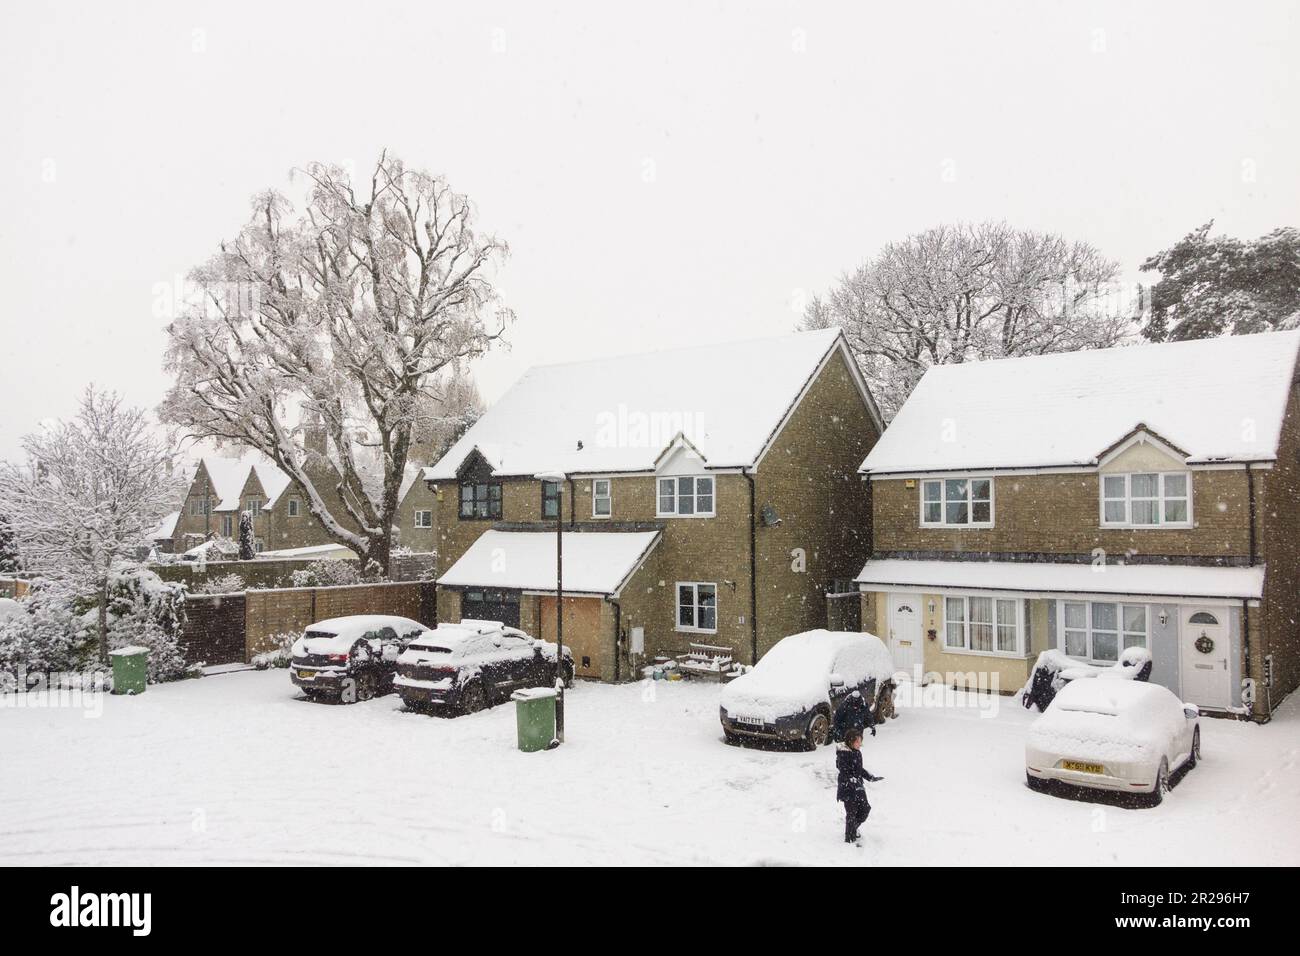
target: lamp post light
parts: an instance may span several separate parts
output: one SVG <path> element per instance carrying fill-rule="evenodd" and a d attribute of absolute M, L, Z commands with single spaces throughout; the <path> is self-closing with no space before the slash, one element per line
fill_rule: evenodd
<path fill-rule="evenodd" d="M 562 496 L 563 486 L 568 476 L 559 471 L 544 471 L 534 476 L 544 483 L 553 483 L 556 490 L 556 631 L 557 657 L 556 740 L 558 744 L 564 742 L 564 680 L 563 605 L 563 550 L 562 537 L 563 515 Z"/>

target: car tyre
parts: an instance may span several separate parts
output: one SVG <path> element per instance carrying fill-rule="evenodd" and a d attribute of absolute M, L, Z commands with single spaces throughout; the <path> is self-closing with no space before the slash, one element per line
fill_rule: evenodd
<path fill-rule="evenodd" d="M 814 751 L 828 742 L 830 738 L 831 725 L 828 717 L 823 711 L 817 711 L 812 714 L 806 729 L 804 744 L 807 751 Z"/>
<path fill-rule="evenodd" d="M 483 710 L 486 705 L 486 695 L 482 683 L 476 680 L 468 684 L 461 692 L 460 708 L 463 713 L 470 714 Z"/>
<path fill-rule="evenodd" d="M 1151 806 L 1158 806 L 1162 803 L 1165 796 L 1169 790 L 1169 770 L 1167 760 L 1162 758 L 1160 766 L 1158 770 L 1157 777 L 1151 796 Z"/>
<path fill-rule="evenodd" d="M 368 701 L 377 696 L 379 685 L 379 676 L 373 668 L 367 668 L 356 675 L 356 701 Z"/>

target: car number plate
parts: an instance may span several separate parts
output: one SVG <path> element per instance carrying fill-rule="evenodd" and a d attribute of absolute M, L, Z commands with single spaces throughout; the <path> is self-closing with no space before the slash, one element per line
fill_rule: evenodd
<path fill-rule="evenodd" d="M 1103 774 L 1104 770 L 1103 766 L 1099 764 L 1066 760 L 1062 764 L 1063 769 L 1093 774 Z"/>
<path fill-rule="evenodd" d="M 764 724 L 764 720 L 760 717 L 746 716 L 738 716 L 733 719 L 738 723 L 760 726 Z"/>
<path fill-rule="evenodd" d="M 315 672 L 308 670 L 298 670 L 297 674 L 300 679 L 313 679 L 315 676 Z"/>

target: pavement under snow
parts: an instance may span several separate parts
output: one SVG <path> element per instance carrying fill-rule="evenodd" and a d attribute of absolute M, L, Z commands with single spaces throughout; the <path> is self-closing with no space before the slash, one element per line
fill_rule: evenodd
<path fill-rule="evenodd" d="M 901 715 L 863 745 L 866 767 L 887 779 L 869 788 L 873 810 L 862 849 L 844 845 L 831 748 L 813 754 L 729 747 L 722 743 L 717 713 L 718 685 L 701 683 L 581 684 L 568 694 L 568 743 L 553 753 L 519 754 L 511 705 L 455 720 L 402 712 L 395 695 L 348 707 L 307 703 L 281 670 L 228 674 L 149 688 L 141 698 L 100 698 L 103 714 L 93 718 L 74 708 L 0 706 L 0 864 L 329 864 L 708 864 L 1300 864 L 1300 830 L 1294 826 L 1295 794 L 1300 788 L 1300 704 L 1293 697 L 1269 726 L 1208 719 L 1202 722 L 1203 759 L 1156 809 L 1133 810 L 1036 794 L 1024 786 L 1023 741 L 1033 715 L 1005 697 L 989 717 L 990 699 L 951 698 L 942 706 L 919 706 L 903 695 Z"/>

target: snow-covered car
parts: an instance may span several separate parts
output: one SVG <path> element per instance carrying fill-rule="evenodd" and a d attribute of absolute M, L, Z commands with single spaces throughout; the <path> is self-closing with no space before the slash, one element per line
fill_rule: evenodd
<path fill-rule="evenodd" d="M 889 650 L 877 636 L 864 632 L 836 632 L 819 629 L 784 637 L 761 658 L 754 668 L 722 687 L 720 717 L 726 741 L 734 743 L 746 738 L 802 743 L 807 749 L 814 749 L 830 741 L 833 714 L 843 700 L 855 690 L 861 692 L 873 710 L 892 697 L 895 670 Z"/>
<path fill-rule="evenodd" d="M 1137 794 L 1149 794 L 1154 805 L 1161 801 L 1174 772 L 1195 766 L 1200 756 L 1199 712 L 1195 706 L 1183 704 L 1171 691 L 1161 685 L 1129 680 L 1075 680 L 1061 689 L 1045 712 L 1030 726 L 1026 744 L 1026 771 L 1029 788 L 1043 791 L 1056 783 Z"/>
<path fill-rule="evenodd" d="M 459 623 L 444 623 L 416 638 L 398 658 L 394 686 L 409 709 L 472 713 L 507 699 L 514 690 L 530 687 L 553 687 L 557 679 L 557 644 L 536 639 L 522 631 L 495 621 L 464 619 Z M 564 684 L 571 684 L 574 674 L 572 651 L 565 647 Z"/>
<path fill-rule="evenodd" d="M 406 617 L 383 615 L 355 615 L 324 620 L 310 625 L 292 646 L 290 671 L 291 681 L 311 699 L 329 698 L 347 702 L 365 700 L 391 692 L 398 657 L 403 649 L 426 630 L 425 626 Z"/>

